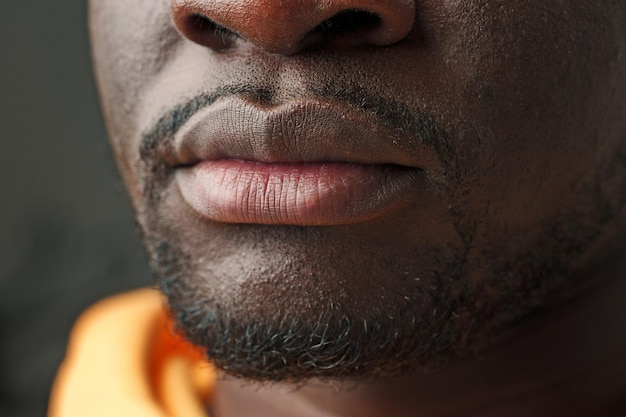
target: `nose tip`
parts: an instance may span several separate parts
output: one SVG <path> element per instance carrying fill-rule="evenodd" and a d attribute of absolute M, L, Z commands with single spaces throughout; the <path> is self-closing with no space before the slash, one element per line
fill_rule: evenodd
<path fill-rule="evenodd" d="M 415 19 L 415 9 L 414 0 L 171 0 L 171 6 L 174 23 L 182 35 L 194 42 L 215 49 L 222 49 L 230 47 L 235 39 L 244 40 L 268 52 L 282 54 L 294 54 L 306 49 L 327 45 L 372 46 L 384 46 L 393 44 L 402 40 L 412 31 Z"/>

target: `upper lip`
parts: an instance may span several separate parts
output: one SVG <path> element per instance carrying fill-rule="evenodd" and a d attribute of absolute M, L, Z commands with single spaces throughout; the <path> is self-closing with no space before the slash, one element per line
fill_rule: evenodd
<path fill-rule="evenodd" d="M 371 164 L 391 164 L 429 170 L 428 163 L 435 160 L 426 146 L 408 151 L 397 144 L 403 139 L 373 114 L 332 101 L 304 98 L 293 99 L 278 105 L 263 105 L 241 96 L 231 96 L 217 101 L 194 114 L 178 131 L 174 138 L 173 147 L 169 148 L 166 159 L 172 166 L 188 166 L 204 161 L 224 159 L 232 159 L 270 163 L 298 163 L 337 162 Z"/>

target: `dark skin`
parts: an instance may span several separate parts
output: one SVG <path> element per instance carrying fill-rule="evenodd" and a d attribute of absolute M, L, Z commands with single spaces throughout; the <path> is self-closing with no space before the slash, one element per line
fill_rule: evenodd
<path fill-rule="evenodd" d="M 626 5 L 619 1 L 437 1 L 375 0 L 279 1 L 91 0 L 90 19 L 96 74 L 112 145 L 159 279 L 181 331 L 224 370 L 211 408 L 217 416 L 407 416 L 620 415 L 626 413 L 626 175 Z"/>

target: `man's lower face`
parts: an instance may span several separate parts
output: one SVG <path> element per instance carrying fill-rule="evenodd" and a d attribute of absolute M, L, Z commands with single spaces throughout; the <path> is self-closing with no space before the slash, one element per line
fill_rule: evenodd
<path fill-rule="evenodd" d="M 450 231 L 440 227 L 438 234 L 421 222 L 410 223 L 401 217 L 348 226 L 314 227 L 208 223 L 189 213 L 172 218 L 172 209 L 164 201 L 153 214 L 158 220 L 150 224 L 146 239 L 161 290 L 166 295 L 178 328 L 194 343 L 202 347 L 217 366 L 230 374 L 255 380 L 298 381 L 314 377 L 323 379 L 377 377 L 437 368 L 451 359 L 470 355 L 498 340 L 501 332 L 567 287 L 567 275 L 612 218 L 600 200 L 594 206 L 591 191 L 578 202 L 584 204 L 545 220 L 538 229 L 522 235 L 494 237 L 500 230 L 483 239 L 459 212 L 449 217 Z M 587 219 L 572 228 L 572 221 L 583 216 Z"/>
<path fill-rule="evenodd" d="M 624 115 L 626 91 L 624 68 L 623 6 L 609 2 L 418 2 L 416 26 L 406 38 L 389 45 L 326 44 L 316 48 L 282 51 L 281 39 L 249 38 L 227 38 L 220 46 L 201 44 L 196 31 L 192 41 L 175 30 L 169 10 L 186 2 L 92 0 L 91 25 L 97 78 L 113 147 L 132 198 L 158 278 L 180 329 L 223 370 L 251 379 L 290 380 L 389 375 L 433 367 L 491 344 L 508 328 L 572 284 L 571 275 L 585 266 L 590 249 L 607 235 L 624 205 Z"/>

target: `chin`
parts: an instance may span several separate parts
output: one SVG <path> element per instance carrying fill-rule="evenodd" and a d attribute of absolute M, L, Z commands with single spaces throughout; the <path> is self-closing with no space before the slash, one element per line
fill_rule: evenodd
<path fill-rule="evenodd" d="M 225 248 L 214 254 L 219 260 L 207 261 L 208 256 L 200 256 L 193 247 L 182 245 L 176 239 L 155 241 L 150 244 L 158 284 L 165 295 L 178 330 L 190 341 L 205 350 L 207 356 L 217 367 L 234 376 L 257 381 L 302 381 L 310 378 L 327 379 L 345 379 L 394 375 L 413 370 L 433 367 L 449 357 L 459 355 L 465 349 L 462 330 L 465 325 L 456 314 L 450 282 L 457 281 L 452 270 L 445 270 L 452 263 L 440 254 L 436 274 L 429 263 L 429 282 L 425 282 L 426 271 L 412 271 L 410 276 L 394 271 L 390 265 L 375 258 L 365 247 L 355 252 L 340 252 L 340 244 L 332 240 L 333 233 L 314 228 L 278 228 L 237 226 L 246 236 L 237 240 L 237 249 L 227 252 Z M 424 254 L 422 262 L 434 257 Z"/>
<path fill-rule="evenodd" d="M 364 268 L 344 257 L 341 266 L 327 257 L 333 246 L 325 233 L 305 228 L 269 232 L 261 226 L 253 235 L 265 235 L 266 243 L 261 239 L 252 244 L 248 234 L 236 253 L 207 267 L 205 258 L 173 241 L 160 240 L 150 243 L 158 283 L 167 300 L 178 330 L 191 342 L 204 349 L 208 358 L 220 369 L 233 376 L 256 381 L 287 381 L 296 383 L 310 378 L 340 380 L 397 376 L 405 373 L 435 370 L 451 360 L 474 355 L 500 337 L 566 285 L 567 270 L 564 259 L 540 259 L 529 251 L 516 257 L 491 251 L 495 264 L 491 273 L 472 266 L 459 250 L 438 248 L 419 258 L 423 270 L 414 268 L 409 277 L 390 270 L 387 264 L 373 262 Z M 321 263 L 313 259 L 331 260 Z M 511 262 L 519 268 L 510 269 Z"/>

